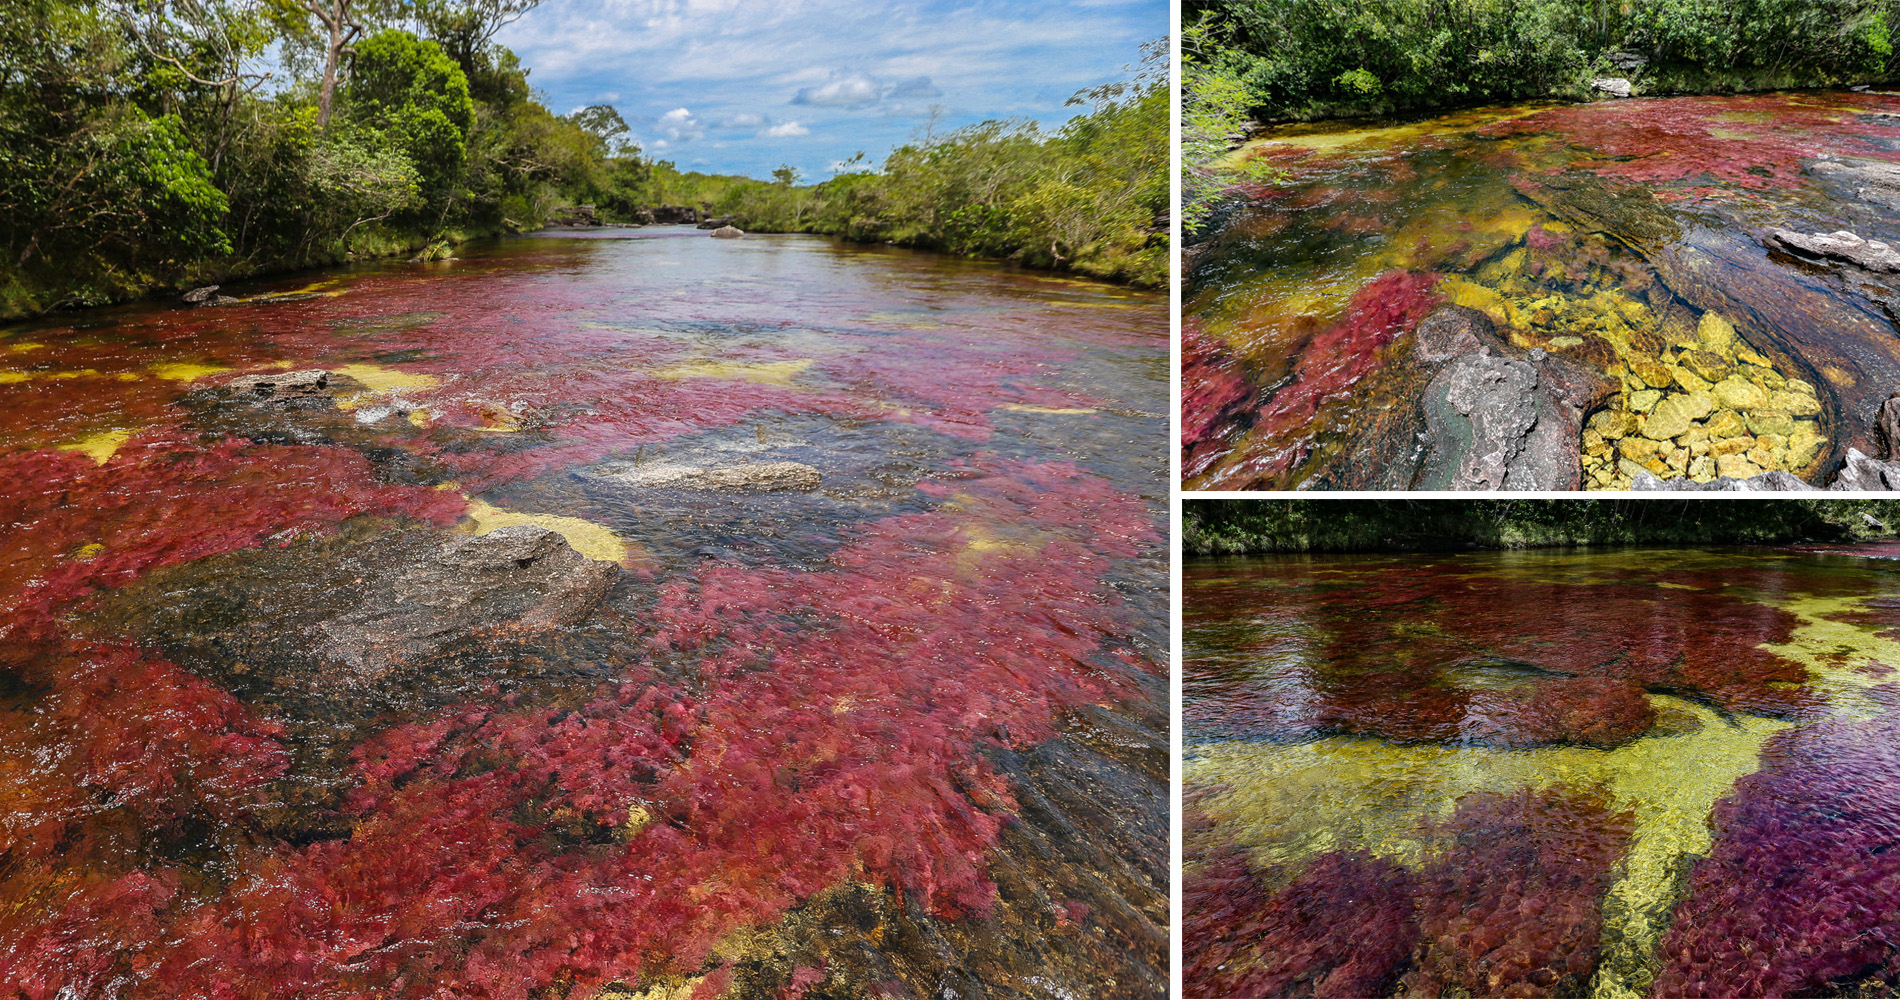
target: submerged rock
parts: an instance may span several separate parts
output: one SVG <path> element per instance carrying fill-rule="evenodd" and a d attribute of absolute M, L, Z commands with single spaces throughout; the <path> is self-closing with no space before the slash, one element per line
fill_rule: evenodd
<path fill-rule="evenodd" d="M 327 401 L 333 397 L 330 388 L 332 378 L 341 378 L 326 370 L 311 369 L 303 371 L 258 373 L 241 376 L 226 383 L 223 388 L 239 397 L 280 401 L 288 399 L 321 397 Z"/>
<path fill-rule="evenodd" d="M 626 485 L 728 492 L 765 492 L 787 490 L 809 490 L 817 487 L 823 481 L 820 472 L 811 466 L 794 461 L 768 461 L 709 468 L 682 464 L 658 464 L 644 468 L 637 466 L 607 466 L 596 471 L 595 478 Z"/>
<path fill-rule="evenodd" d="M 737 238 L 744 235 L 744 231 L 730 225 L 724 225 L 717 228 L 713 229 L 710 235 L 715 238 Z"/>
<path fill-rule="evenodd" d="M 1857 200 L 1892 209 L 1900 208 L 1900 165 L 1878 160 L 1822 158 L 1811 163 L 1805 168 L 1808 174 L 1838 186 Z"/>
<path fill-rule="evenodd" d="M 316 715 L 354 704 L 378 704 L 393 696 L 395 676 L 473 641 L 523 638 L 570 625 L 586 617 L 618 576 L 617 565 L 585 558 L 557 532 L 535 525 L 508 526 L 479 535 L 422 527 L 386 532 L 367 522 L 334 537 L 216 557 L 153 573 L 115 595 L 105 606 L 103 621 L 155 643 L 179 662 L 219 680 L 250 701 L 323 705 Z M 460 683 L 451 675 L 432 679 L 425 686 Z"/>

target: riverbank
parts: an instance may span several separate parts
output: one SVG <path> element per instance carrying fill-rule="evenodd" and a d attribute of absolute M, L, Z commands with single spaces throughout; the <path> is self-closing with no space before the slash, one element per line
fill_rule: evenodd
<path fill-rule="evenodd" d="M 1900 501 L 1876 500 L 1556 500 L 1188 500 L 1183 503 L 1182 542 L 1185 555 L 1202 556 L 1256 553 L 1393 552 L 1611 545 L 1773 544 L 1795 542 L 1853 542 L 1895 537 L 1900 531 Z"/>

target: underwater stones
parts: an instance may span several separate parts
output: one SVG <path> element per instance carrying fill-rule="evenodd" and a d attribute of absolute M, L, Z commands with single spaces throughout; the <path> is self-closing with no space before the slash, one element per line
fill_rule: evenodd
<path fill-rule="evenodd" d="M 1697 340 L 1709 350 L 1725 356 L 1733 352 L 1737 337 L 1734 327 L 1727 319 L 1714 311 L 1710 310 L 1703 313 L 1698 322 L 1696 333 Z"/>
<path fill-rule="evenodd" d="M 1644 435 L 1658 440 L 1675 438 L 1689 430 L 1693 422 L 1708 416 L 1714 409 L 1713 399 L 1708 393 L 1691 393 L 1670 396 L 1660 401 L 1648 414 L 1642 425 Z"/>
<path fill-rule="evenodd" d="M 1725 408 L 1735 410 L 1755 409 L 1766 405 L 1769 397 L 1761 387 L 1737 375 L 1733 375 L 1715 384 L 1713 390 L 1716 402 Z"/>
<path fill-rule="evenodd" d="M 1818 415 L 1822 409 L 1820 402 L 1811 389 L 1807 393 L 1787 390 L 1775 390 L 1770 392 L 1766 405 L 1769 410 L 1781 411 L 1796 416 L 1809 416 Z M 1805 383 L 1789 382 L 1789 385 L 1805 386 Z"/>
<path fill-rule="evenodd" d="M 1631 373 L 1651 388 L 1659 390 L 1667 388 L 1676 380 L 1669 368 L 1654 360 L 1643 357 L 1629 359 L 1628 366 Z"/>
<path fill-rule="evenodd" d="M 1733 366 L 1723 357 L 1711 351 L 1703 350 L 1692 350 L 1684 353 L 1680 360 L 1682 367 L 1699 379 L 1706 383 L 1715 384 L 1726 380 L 1732 373 Z"/>
<path fill-rule="evenodd" d="M 1808 257 L 1840 261 L 1871 272 L 1889 273 L 1900 272 L 1900 254 L 1884 242 L 1866 240 L 1849 231 L 1838 231 L 1834 233 L 1805 235 L 1784 229 L 1775 229 L 1769 237 L 1783 247 Z"/>
<path fill-rule="evenodd" d="M 1626 78 L 1608 77 L 1610 78 L 1593 78 L 1592 83 L 1593 89 L 1609 94 L 1615 98 L 1630 98 L 1632 91 L 1632 83 Z"/>
<path fill-rule="evenodd" d="M 812 466 L 792 461 L 770 461 L 711 467 L 666 463 L 647 467 L 610 465 L 601 468 L 593 478 L 634 486 L 742 493 L 814 489 L 822 482 L 822 474 Z"/>
<path fill-rule="evenodd" d="M 1418 360 L 1434 364 L 1480 349 L 1480 338 L 1492 335 L 1495 329 L 1490 319 L 1481 311 L 1465 306 L 1454 305 L 1440 308 L 1427 315 L 1419 324 L 1415 334 L 1413 353 Z"/>
<path fill-rule="evenodd" d="M 1660 390 L 1647 389 L 1630 393 L 1626 400 L 1629 410 L 1639 413 L 1645 413 L 1654 408 L 1661 401 L 1663 394 Z"/>
<path fill-rule="evenodd" d="M 1710 438 L 1733 438 L 1748 434 L 1748 425 L 1745 418 L 1736 410 L 1724 408 L 1714 412 L 1705 425 Z"/>
<path fill-rule="evenodd" d="M 1624 410 L 1611 410 L 1605 409 L 1592 415 L 1589 422 L 1589 427 L 1605 439 L 1613 440 L 1637 433 L 1641 425 L 1637 414 Z"/>

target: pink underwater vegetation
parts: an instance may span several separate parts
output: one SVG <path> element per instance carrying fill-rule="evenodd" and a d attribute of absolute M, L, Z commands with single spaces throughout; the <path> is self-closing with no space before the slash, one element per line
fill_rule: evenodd
<path fill-rule="evenodd" d="M 648 663 L 619 664 L 621 679 L 571 709 L 476 703 L 383 731 L 355 749 L 348 836 L 309 843 L 240 842 L 228 880 L 207 882 L 163 862 L 95 875 L 0 914 L 0 981 L 36 1000 L 68 987 L 94 992 L 109 980 L 137 985 L 133 995 L 530 997 L 551 984 L 582 990 L 618 977 L 705 971 L 716 942 L 847 879 L 887 883 L 909 904 L 943 918 L 985 913 L 994 901 L 985 858 L 1016 809 L 1008 784 L 986 764 L 982 748 L 1048 740 L 1062 710 L 1138 696 L 1134 674 L 1153 665 L 1102 649 L 1109 632 L 1127 626 L 1098 584 L 1111 565 L 1157 540 L 1142 503 L 1068 464 L 981 461 L 923 485 L 943 507 L 862 525 L 822 572 L 717 565 L 661 589 Z M 202 691 L 225 715 L 204 717 L 215 738 L 181 744 L 159 775 L 188 774 L 179 784 L 247 787 L 217 770 L 221 760 L 264 781 L 282 768 L 271 730 Z M 651 664 L 691 663 L 690 681 L 667 678 Z M 122 951 L 94 947 L 106 939 L 133 943 Z"/>
<path fill-rule="evenodd" d="M 1199 471 L 1222 447 L 1225 432 L 1247 418 L 1259 393 L 1241 369 L 1239 360 L 1229 355 L 1219 343 L 1204 333 L 1196 320 L 1189 318 L 1182 323 L 1182 423 L 1181 440 L 1184 474 L 1191 475 Z"/>
<path fill-rule="evenodd" d="M 1830 95 L 1823 104 L 1797 93 L 1750 96 L 1694 97 L 1563 106 L 1481 128 L 1480 134 L 1495 137 L 1550 134 L 1585 156 L 1551 170 L 1584 169 L 1612 181 L 1655 186 L 1665 200 L 1698 196 L 1724 188 L 1759 191 L 1804 184 L 1803 162 L 1823 154 L 1900 160 L 1884 140 L 1900 138 L 1900 124 L 1869 124 L 1842 113 L 1841 103 L 1870 112 L 1886 112 L 1892 105 L 1876 95 Z"/>
<path fill-rule="evenodd" d="M 1384 364 L 1386 348 L 1398 337 L 1411 331 L 1441 300 L 1434 290 L 1439 274 L 1393 270 L 1359 288 L 1336 323 L 1314 336 L 1300 352 L 1290 377 L 1259 407 L 1254 426 L 1272 442 L 1248 457 L 1245 470 L 1253 484 L 1268 484 L 1300 462 L 1309 451 L 1314 417 L 1324 404 L 1348 395 L 1352 387 Z M 1195 422 L 1204 418 L 1189 412 L 1187 419 Z"/>
<path fill-rule="evenodd" d="M 1662 968 L 1653 985 L 1654 995 L 1687 997 L 1802 996 L 1870 980 L 1894 981 L 1900 970 L 1900 840 L 1900 689 L 1876 689 L 1887 713 L 1869 721 L 1838 719 L 1777 734 L 1764 748 L 1762 770 L 1741 780 L 1713 812 L 1715 839 L 1712 856 L 1695 864 L 1686 894 L 1660 947 Z"/>
<path fill-rule="evenodd" d="M 1314 732 L 1347 733 L 1404 742 L 1476 743 L 1514 748 L 1559 742 L 1611 747 L 1646 733 L 1656 718 L 1644 693 L 1665 691 L 1737 711 L 1788 717 L 1810 716 L 1820 703 L 1805 687 L 1806 668 L 1759 647 L 1789 640 L 1796 620 L 1788 612 L 1725 592 L 1716 581 L 1699 580 L 1688 590 L 1634 582 L 1571 583 L 1459 573 L 1454 566 L 1437 564 L 1343 572 L 1306 587 L 1276 591 L 1266 604 L 1245 588 L 1235 588 L 1228 604 L 1218 593 L 1202 593 L 1196 603 L 1275 624 L 1256 645 L 1242 641 L 1232 654 L 1254 665 L 1237 673 L 1190 663 L 1185 718 L 1196 730 L 1234 737 L 1295 739 Z M 1288 645 L 1287 634 L 1309 634 L 1315 641 Z"/>
<path fill-rule="evenodd" d="M 1205 859 L 1183 886 L 1184 925 L 1183 990 L 1186 997 L 1365 997 L 1390 995 L 1418 936 L 1411 873 L 1401 866 L 1361 851 L 1336 851 L 1321 855 L 1282 889 L 1273 890 L 1239 849 L 1227 844 Z"/>
<path fill-rule="evenodd" d="M 1552 790 L 1542 792 L 1478 793 L 1461 800 L 1451 818 L 1429 831 L 1451 842 L 1418 876 L 1420 939 L 1413 969 L 1404 978 L 1407 996 L 1574 997 L 1588 982 L 1596 966 L 1601 899 L 1629 842 L 1633 814 L 1610 810 L 1599 792 Z"/>
<path fill-rule="evenodd" d="M 1435 845 L 1417 872 L 1360 850 L 1327 852 L 1291 876 L 1256 869 L 1240 849 L 1206 829 L 1190 839 L 1203 847 L 1195 873 L 1184 886 L 1184 987 L 1188 997 L 1390 997 L 1401 984 L 1406 996 L 1548 997 L 1576 995 L 1595 970 L 1601 897 L 1628 842 L 1633 817 L 1607 808 L 1600 792 L 1553 789 L 1506 794 L 1480 793 L 1463 798 L 1449 818 L 1426 829 Z"/>

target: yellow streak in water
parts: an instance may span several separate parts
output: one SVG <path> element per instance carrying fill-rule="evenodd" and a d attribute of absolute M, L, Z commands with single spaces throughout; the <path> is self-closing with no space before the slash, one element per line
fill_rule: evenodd
<path fill-rule="evenodd" d="M 1605 902 L 1606 925 L 1596 996 L 1623 996 L 1645 987 L 1657 941 L 1658 917 L 1667 911 L 1677 894 L 1676 875 L 1685 856 L 1706 856 L 1711 846 L 1708 812 L 1740 778 L 1757 770 L 1762 743 L 1792 723 L 1743 716 L 1731 725 L 1708 708 L 1667 695 L 1649 695 L 1658 711 L 1677 720 L 1670 735 L 1639 739 L 1614 750 L 1567 746 L 1520 750 L 1434 745 L 1396 746 L 1373 738 L 1337 737 L 1298 746 L 1224 742 L 1201 748 L 1183 769 L 1186 783 L 1228 787 L 1202 807 L 1265 867 L 1293 863 L 1326 851 L 1353 846 L 1413 867 L 1423 863 L 1431 847 L 1423 828 L 1429 820 L 1448 818 L 1461 798 L 1479 792 L 1503 793 L 1556 786 L 1604 789 L 1610 808 L 1635 814 L 1633 842 Z"/>
<path fill-rule="evenodd" d="M 129 429 L 114 429 L 95 433 L 79 439 L 58 445 L 59 450 L 80 452 L 91 458 L 99 465 L 105 465 L 131 436 L 133 431 Z"/>
<path fill-rule="evenodd" d="M 656 370 L 651 374 L 664 379 L 707 378 L 749 381 L 762 384 L 790 386 L 793 379 L 813 365 L 813 359 L 797 359 L 782 362 L 749 363 L 726 361 L 708 361 L 688 362 Z"/>
<path fill-rule="evenodd" d="M 365 363 L 354 363 L 336 367 L 333 371 L 352 378 L 366 386 L 372 392 L 386 392 L 410 389 L 423 389 L 435 387 L 441 381 L 435 376 L 422 373 L 412 373 Z"/>
<path fill-rule="evenodd" d="M 576 551 L 590 559 L 623 564 L 631 555 L 629 544 L 607 527 L 578 518 L 503 510 L 476 498 L 466 498 L 468 503 L 467 516 L 476 522 L 476 534 L 485 534 L 504 527 L 519 525 L 534 525 L 546 528 L 562 535 Z"/>
<path fill-rule="evenodd" d="M 1016 412 L 1057 415 L 1078 415 L 1093 414 L 1099 411 L 1093 408 L 1063 408 L 1018 404 L 1002 404 L 999 409 Z"/>

